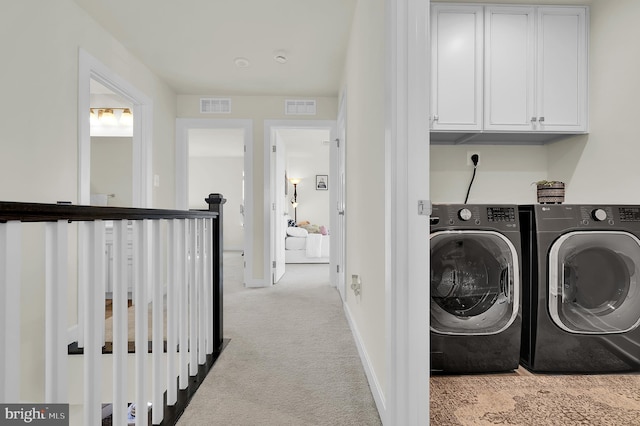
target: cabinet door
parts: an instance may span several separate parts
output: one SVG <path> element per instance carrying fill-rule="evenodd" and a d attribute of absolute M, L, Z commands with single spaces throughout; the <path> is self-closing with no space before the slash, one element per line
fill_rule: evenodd
<path fill-rule="evenodd" d="M 537 100 L 536 114 L 538 118 L 538 129 L 542 131 L 555 132 L 561 131 L 574 132 L 587 131 L 587 47 L 586 8 L 578 7 L 539 7 L 538 13 Z"/>
<path fill-rule="evenodd" d="M 505 131 L 530 131 L 535 129 L 535 71 L 534 58 L 535 36 L 535 15 L 533 7 L 504 6 L 486 7 L 485 18 L 485 83 L 484 106 L 484 130 Z"/>
<path fill-rule="evenodd" d="M 482 129 L 482 84 L 483 10 L 482 6 L 434 5 L 431 10 L 432 61 L 431 126 L 432 130 L 466 130 L 470 131 Z"/>

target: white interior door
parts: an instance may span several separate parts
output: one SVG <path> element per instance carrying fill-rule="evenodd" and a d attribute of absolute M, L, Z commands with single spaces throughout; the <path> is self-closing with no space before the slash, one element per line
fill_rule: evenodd
<path fill-rule="evenodd" d="M 346 262 L 345 253 L 345 224 L 346 220 L 345 201 L 345 150 L 346 128 L 346 93 L 341 96 L 337 124 L 337 137 L 332 141 L 331 160 L 330 159 L 332 180 L 335 184 L 331 199 L 332 204 L 331 219 L 332 222 L 331 227 L 332 231 L 331 242 L 331 266 L 332 284 L 336 286 L 343 300 L 345 300 L 345 266 Z"/>
<path fill-rule="evenodd" d="M 286 149 L 285 145 L 277 135 L 272 136 L 272 169 L 273 175 L 271 180 L 273 197 L 272 208 L 272 217 L 273 265 L 273 284 L 277 283 L 285 273 L 285 248 L 286 226 L 286 190 L 288 183 L 286 173 Z"/>

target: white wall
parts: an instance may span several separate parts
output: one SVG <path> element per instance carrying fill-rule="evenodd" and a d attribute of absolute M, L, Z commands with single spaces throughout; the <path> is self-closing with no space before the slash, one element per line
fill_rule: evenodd
<path fill-rule="evenodd" d="M 297 187 L 298 200 L 297 217 L 298 221 L 306 221 L 319 226 L 323 225 L 328 229 L 330 228 L 329 215 L 329 194 L 331 190 L 332 181 L 328 181 L 329 190 L 316 190 L 316 175 L 329 175 L 329 148 L 327 148 L 326 155 L 311 157 L 293 156 L 287 156 L 287 172 L 290 177 L 302 178 L 302 180 Z M 287 203 L 289 216 L 294 219 L 294 213 L 291 204 Z M 290 200 L 293 195 L 293 185 L 289 183 L 289 192 L 288 199 Z"/>
<path fill-rule="evenodd" d="M 189 208 L 207 210 L 210 206 L 203 200 L 211 193 L 221 193 L 227 201 L 224 205 L 223 240 L 225 250 L 242 250 L 244 245 L 244 235 L 240 210 L 242 202 L 242 185 L 244 165 L 244 157 L 189 157 Z"/>
<path fill-rule="evenodd" d="M 133 206 L 132 187 L 131 183 L 133 178 L 132 151 L 132 137 L 91 137 L 91 183 L 90 188 L 91 194 L 103 194 L 114 195 L 107 198 L 107 205 L 112 206 L 129 207 Z"/>
<path fill-rule="evenodd" d="M 640 50 L 635 47 L 635 40 L 640 40 L 640 3 L 636 0 L 591 1 L 590 76 L 590 132 L 588 136 L 574 138 L 571 142 L 555 143 L 548 147 L 549 176 L 558 176 L 567 182 L 566 203 L 625 203 L 640 204 L 640 140 L 638 136 L 638 118 L 640 114 L 640 106 L 637 100 L 640 95 L 640 82 L 637 71 L 640 67 Z"/>
<path fill-rule="evenodd" d="M 71 0 L 46 1 L 27 0 L 16 2 L 4 2 L 0 20 L 0 49 L 4 66 L 0 67 L 0 92 L 3 100 L 0 104 L 1 153 L 0 160 L 0 199 L 9 201 L 54 202 L 61 200 L 76 201 L 78 188 L 77 176 L 78 166 L 77 114 L 78 94 L 78 52 L 81 47 L 151 98 L 154 104 L 153 147 L 153 171 L 161 176 L 161 185 L 153 191 L 154 207 L 174 206 L 174 147 L 176 98 L 172 90 L 131 54 Z M 23 267 L 23 280 L 21 289 L 23 310 L 21 318 L 23 341 L 21 345 L 21 397 L 29 402 L 43 399 L 44 358 L 44 288 L 44 267 L 42 234 L 30 226 L 24 231 L 23 258 L 29 260 Z M 69 300 L 69 315 L 71 324 L 75 318 L 75 291 L 71 290 Z M 70 280 L 75 281 L 75 268 L 69 265 Z M 74 246 L 75 234 L 70 231 L 70 246 Z"/>
<path fill-rule="evenodd" d="M 385 229 L 384 189 L 385 185 L 385 48 L 384 15 L 385 5 L 383 0 L 370 0 L 357 3 L 349 44 L 344 76 L 344 86 L 348 95 L 346 134 L 346 267 L 347 286 L 346 301 L 351 318 L 356 327 L 375 382 L 384 390 L 386 381 L 385 326 Z M 359 275 L 362 283 L 362 292 L 359 298 L 349 289 L 351 275 Z"/>
<path fill-rule="evenodd" d="M 463 203 L 473 174 L 473 166 L 467 165 L 468 152 L 472 151 L 479 154 L 480 158 L 475 177 L 469 196 L 468 203 L 518 203 L 523 204 L 536 202 L 536 188 L 533 182 L 548 178 L 547 163 L 547 148 L 543 146 L 471 146 L 465 145 L 449 146 L 432 145 L 430 151 L 430 189 L 432 203 Z"/>

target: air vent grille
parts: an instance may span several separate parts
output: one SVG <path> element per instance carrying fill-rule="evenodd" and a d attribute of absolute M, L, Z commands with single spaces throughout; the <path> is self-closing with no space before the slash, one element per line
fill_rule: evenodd
<path fill-rule="evenodd" d="M 316 100 L 285 100 L 285 115 L 316 115 Z"/>
<path fill-rule="evenodd" d="M 231 113 L 231 99 L 227 98 L 200 98 L 200 113 Z"/>

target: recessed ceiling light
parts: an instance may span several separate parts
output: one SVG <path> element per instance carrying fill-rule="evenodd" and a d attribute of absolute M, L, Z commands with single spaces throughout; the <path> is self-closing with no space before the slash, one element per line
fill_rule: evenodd
<path fill-rule="evenodd" d="M 244 68 L 249 66 L 250 63 L 248 59 L 243 57 L 236 57 L 234 60 L 235 65 L 240 68 Z"/>

